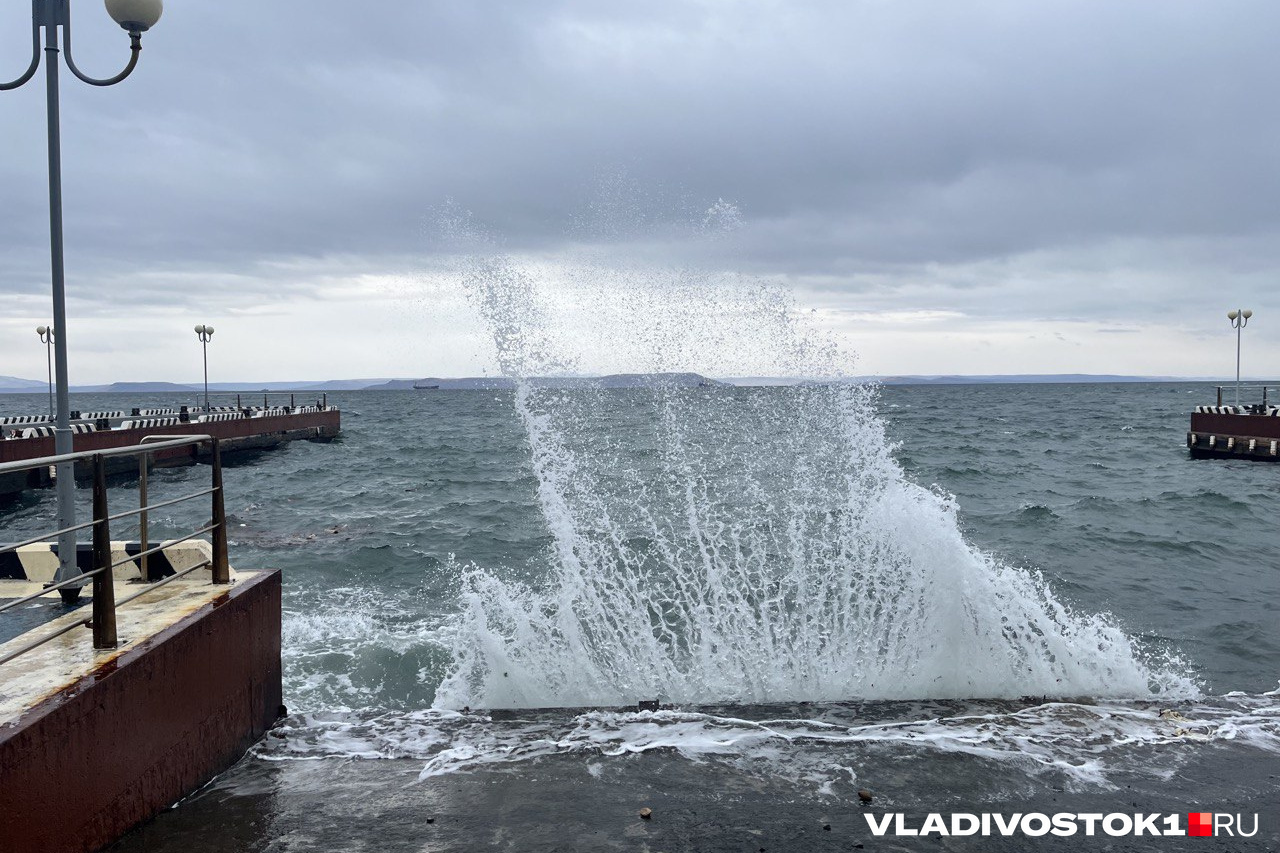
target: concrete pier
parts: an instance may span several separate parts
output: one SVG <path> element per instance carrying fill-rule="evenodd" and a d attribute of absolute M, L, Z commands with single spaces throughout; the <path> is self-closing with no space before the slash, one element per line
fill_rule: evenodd
<path fill-rule="evenodd" d="M 1280 461 L 1280 409 L 1266 405 L 1250 406 L 1198 406 L 1192 414 L 1187 439 L 1187 446 L 1193 458 L 1235 458 L 1273 462 Z"/>
<path fill-rule="evenodd" d="M 231 585 L 213 585 L 206 570 L 175 581 L 118 610 L 119 648 L 95 652 L 89 628 L 78 628 L 0 666 L 0 836 L 0 850 L 27 853 L 71 853 L 97 850 L 193 791 L 230 766 L 277 720 L 281 710 L 281 581 L 279 571 L 237 572 Z M 85 618 L 89 611 L 76 608 L 55 617 L 0 645 L 0 656 L 63 623 Z M 0 581 L 0 596 L 19 597 L 39 589 L 37 581 Z"/>
<path fill-rule="evenodd" d="M 325 442 L 333 440 L 341 433 L 341 413 L 335 407 L 293 410 L 259 410 L 252 418 L 228 414 L 225 420 L 192 420 L 143 426 L 132 426 L 82 432 L 73 436 L 74 451 L 91 452 L 136 445 L 150 436 L 210 435 L 220 440 L 223 456 L 230 456 L 241 452 L 266 450 L 297 440 Z M 54 454 L 53 436 L 28 437 L 0 439 L 0 463 L 17 462 Z M 0 500 L 15 498 L 28 488 L 48 487 L 51 483 L 50 470 L 34 469 L 27 472 L 0 474 Z M 151 458 L 151 466 L 157 468 L 183 466 L 207 460 L 208 448 L 192 445 L 155 452 Z M 137 473 L 137 458 L 121 457 L 108 460 L 108 475 Z M 90 463 L 85 461 L 75 464 L 75 475 L 78 480 L 88 480 L 92 475 Z M 125 425 L 144 422 L 140 418 L 127 420 Z"/>

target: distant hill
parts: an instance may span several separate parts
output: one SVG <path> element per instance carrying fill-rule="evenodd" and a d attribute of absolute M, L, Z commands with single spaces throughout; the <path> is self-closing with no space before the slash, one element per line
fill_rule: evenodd
<path fill-rule="evenodd" d="M 393 379 L 380 384 L 364 386 L 363 390 L 412 390 L 419 380 L 397 379 Z"/>
<path fill-rule="evenodd" d="M 36 381 L 7 376 L 0 376 L 0 393 L 32 393 L 47 390 L 48 386 L 47 381 Z"/>
<path fill-rule="evenodd" d="M 1019 374 L 1015 375 L 984 375 L 898 376 L 870 377 L 875 380 L 887 385 L 944 384 L 1041 384 L 1064 383 L 1132 383 L 1174 381 L 1190 381 L 1172 377 L 1163 377 L 1119 375 L 1063 374 Z"/>
<path fill-rule="evenodd" d="M 118 382 L 110 385 L 95 387 L 94 391 L 100 393 L 154 393 L 177 392 L 189 393 L 198 390 L 192 386 L 166 382 Z"/>
<path fill-rule="evenodd" d="M 534 387 L 559 389 L 614 389 L 668 387 L 707 387 L 724 386 L 728 384 L 693 373 L 659 373 L 655 374 L 618 374 L 595 377 L 532 377 L 527 380 Z M 515 389 L 518 380 L 507 377 L 468 377 L 455 379 L 425 378 L 417 381 L 410 386 L 417 390 L 490 390 Z"/>
<path fill-rule="evenodd" d="M 268 390 L 275 391 L 345 391 L 362 390 L 379 387 L 378 383 L 384 383 L 389 381 L 383 378 L 371 378 L 369 379 L 340 379 L 320 381 L 275 381 L 210 383 L 209 387 L 211 391 L 215 390 L 225 392 L 247 392 Z M 405 387 L 411 387 L 412 380 L 390 380 L 408 383 Z"/>
<path fill-rule="evenodd" d="M 847 382 L 872 382 L 888 385 L 929 385 L 996 384 L 1137 383 L 1162 382 L 1225 382 L 1229 380 L 1210 377 L 1192 377 L 1074 374 L 1004 374 L 998 375 L 914 375 L 850 377 Z M 732 377 L 725 380 L 732 384 L 744 386 L 773 386 L 797 384 L 811 380 L 799 378 L 761 377 Z M 1249 379 L 1250 382 L 1262 381 Z"/>

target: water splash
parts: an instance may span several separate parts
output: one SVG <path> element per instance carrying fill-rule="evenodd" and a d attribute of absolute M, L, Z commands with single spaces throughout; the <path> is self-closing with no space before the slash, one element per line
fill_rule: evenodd
<path fill-rule="evenodd" d="M 960 533 L 953 499 L 908 481 L 873 411 L 874 389 L 847 382 L 853 362 L 799 313 L 780 289 L 733 279 L 590 265 L 526 266 L 507 258 L 478 260 L 462 278 L 492 329 L 504 372 L 519 377 L 550 373 L 621 351 L 649 372 L 699 369 L 721 375 L 791 375 L 820 380 L 787 388 L 690 388 L 659 380 L 644 392 L 563 391 L 520 384 L 514 403 L 526 430 L 541 508 L 553 541 L 544 577 L 529 584 L 504 579 L 486 568 L 472 566 L 462 577 L 461 611 L 444 637 L 455 663 L 437 693 L 437 707 L 548 707 L 621 705 L 652 697 L 681 703 L 1091 695 L 1113 697 L 1196 693 L 1177 660 L 1158 667 L 1108 616 L 1073 613 L 1038 575 L 1011 567 L 969 545 Z"/>

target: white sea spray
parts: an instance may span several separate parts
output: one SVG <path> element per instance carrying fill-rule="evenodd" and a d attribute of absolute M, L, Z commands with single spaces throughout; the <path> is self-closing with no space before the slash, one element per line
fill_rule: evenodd
<path fill-rule="evenodd" d="M 438 707 L 543 707 L 619 705 L 650 697 L 679 702 L 767 702 L 811 700 L 1045 696 L 1138 697 L 1197 693 L 1178 659 L 1159 664 L 1107 615 L 1073 612 L 1038 574 L 1011 566 L 964 541 L 951 497 L 913 484 L 900 468 L 873 408 L 875 389 L 847 381 L 853 362 L 776 286 L 721 277 L 563 262 L 531 265 L 500 255 L 479 257 L 461 271 L 469 294 L 492 329 L 502 371 L 521 380 L 600 360 L 612 347 L 648 373 L 694 370 L 722 375 L 755 371 L 810 379 L 797 387 L 708 392 L 661 380 L 623 400 L 604 391 L 545 389 L 523 380 L 513 400 L 526 432 L 540 506 L 551 538 L 548 575 L 528 585 L 505 579 L 491 567 L 471 566 L 463 574 L 459 613 L 445 635 L 454 664 L 437 693 Z M 632 430 L 613 441 L 599 429 L 608 418 L 612 429 Z"/>

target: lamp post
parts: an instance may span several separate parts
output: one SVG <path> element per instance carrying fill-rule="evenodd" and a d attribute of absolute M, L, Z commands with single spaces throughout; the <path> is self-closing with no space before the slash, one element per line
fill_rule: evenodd
<path fill-rule="evenodd" d="M 194 327 L 195 332 L 202 343 L 204 359 L 204 410 L 207 414 L 210 410 L 208 387 L 207 354 L 207 344 L 211 338 L 214 332 L 214 327 L 205 325 L 198 325 Z"/>
<path fill-rule="evenodd" d="M 1236 386 L 1235 391 L 1235 403 L 1238 407 L 1240 400 L 1240 370 L 1241 336 L 1242 330 L 1254 313 L 1249 309 L 1237 309 L 1228 312 L 1228 318 L 1237 332 Z"/>
<path fill-rule="evenodd" d="M 52 368 L 52 345 L 54 338 L 54 331 L 52 327 L 47 327 L 42 325 L 37 327 L 36 331 L 42 341 L 46 346 L 48 370 L 49 410 L 49 417 L 51 421 L 54 419 L 54 390 Z"/>
<path fill-rule="evenodd" d="M 58 71 L 58 53 L 64 49 L 67 68 L 80 80 L 93 86 L 109 86 L 124 80 L 136 67 L 141 49 L 140 36 L 158 21 L 163 11 L 163 0 L 105 0 L 107 12 L 130 36 L 130 57 L 123 71 L 110 79 L 89 78 L 78 69 L 72 55 L 70 0 L 32 0 L 32 33 L 33 55 L 28 69 L 16 80 L 0 84 L 0 92 L 15 89 L 30 81 L 40 66 L 42 49 L 47 55 L 46 72 L 52 294 L 56 388 L 55 452 L 60 455 L 72 453 L 73 445 L 70 433 L 63 239 Z M 58 528 L 63 531 L 75 525 L 73 464 L 63 463 L 56 466 Z M 59 566 L 54 580 L 59 583 L 80 573 L 76 564 L 76 533 L 64 531 L 58 538 Z M 79 588 L 60 590 L 64 600 L 70 602 L 79 597 Z M 44 29 L 43 50 L 40 34 Z M 62 35 L 60 48 L 59 29 Z"/>

